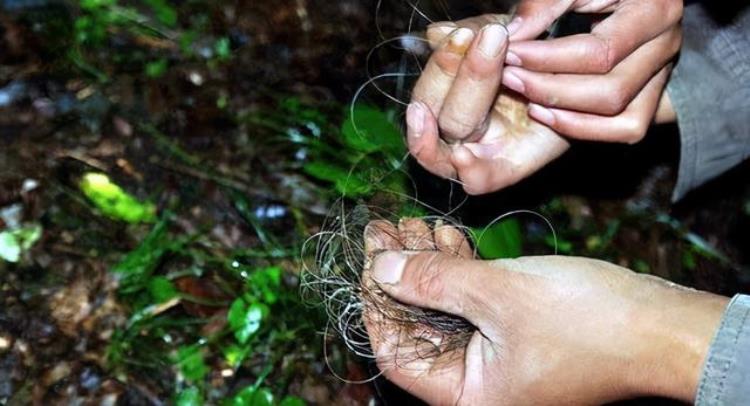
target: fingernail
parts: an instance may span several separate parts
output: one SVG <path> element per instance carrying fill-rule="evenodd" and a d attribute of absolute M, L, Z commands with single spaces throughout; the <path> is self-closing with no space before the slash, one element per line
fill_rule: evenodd
<path fill-rule="evenodd" d="M 502 82 L 506 87 L 519 93 L 523 94 L 525 90 L 525 86 L 519 77 L 512 73 L 507 70 L 503 74 Z"/>
<path fill-rule="evenodd" d="M 506 64 L 514 66 L 522 66 L 522 62 L 520 58 L 514 53 L 512 51 L 508 51 L 506 55 L 506 61 L 505 59 Z"/>
<path fill-rule="evenodd" d="M 407 108 L 406 117 L 407 125 L 409 128 L 411 134 L 415 137 L 420 137 L 424 129 L 424 125 L 425 115 L 424 107 L 418 102 L 411 102 Z"/>
<path fill-rule="evenodd" d="M 399 282 L 402 276 L 407 258 L 404 254 L 394 251 L 388 251 L 376 257 L 373 267 L 373 278 L 377 283 L 395 285 Z"/>
<path fill-rule="evenodd" d="M 507 26 L 507 31 L 508 29 L 509 36 L 511 36 L 516 33 L 521 26 L 522 22 L 522 18 L 520 17 L 514 17 L 511 21 Z"/>
<path fill-rule="evenodd" d="M 507 39 L 507 33 L 505 27 L 499 24 L 489 24 L 483 28 L 480 34 L 481 35 L 478 47 L 479 51 L 487 58 L 494 58 L 498 56 L 502 49 Z"/>
<path fill-rule="evenodd" d="M 554 125 L 556 120 L 553 112 L 550 110 L 540 105 L 536 104 L 529 104 L 529 115 L 536 120 L 546 125 L 550 126 Z"/>
<path fill-rule="evenodd" d="M 469 45 L 473 39 L 474 33 L 471 29 L 465 28 L 459 28 L 453 32 L 448 43 L 447 49 L 451 52 L 459 54 L 464 54 Z"/>
<path fill-rule="evenodd" d="M 432 36 L 429 33 L 437 32 L 442 36 L 446 36 L 451 34 L 458 27 L 454 23 L 444 22 L 445 23 L 440 23 L 433 25 L 428 26 L 427 31 L 428 31 L 428 36 Z"/>

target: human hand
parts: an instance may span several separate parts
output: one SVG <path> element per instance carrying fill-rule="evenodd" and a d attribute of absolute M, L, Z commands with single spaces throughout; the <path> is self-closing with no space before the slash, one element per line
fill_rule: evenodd
<path fill-rule="evenodd" d="M 487 19 L 481 17 L 463 21 L 461 28 L 454 25 L 437 25 L 428 30 L 427 34 L 434 51 L 415 87 L 407 113 L 407 139 L 410 151 L 420 164 L 433 173 L 446 178 L 457 179 L 469 194 L 487 193 L 513 184 L 528 176 L 559 156 L 569 147 L 567 141 L 545 126 L 529 119 L 527 106 L 523 98 L 506 91 L 499 91 L 508 43 L 507 33 L 499 18 Z"/>
<path fill-rule="evenodd" d="M 431 404 L 594 404 L 643 395 L 669 396 L 687 401 L 693 400 L 703 360 L 728 300 L 719 296 L 680 287 L 655 277 L 639 274 L 605 262 L 582 258 L 550 256 L 491 261 L 480 261 L 436 251 L 418 252 L 387 251 L 376 257 L 364 283 L 375 283 L 388 294 L 400 302 L 462 316 L 477 328 L 467 346 L 446 359 L 415 359 L 402 354 L 413 354 L 414 340 L 403 340 L 396 329 L 381 325 L 382 321 L 364 316 L 379 367 L 387 378 Z M 393 237 L 370 236 L 369 241 L 383 249 L 400 245 Z M 397 235 L 380 226 L 386 235 Z"/>
<path fill-rule="evenodd" d="M 505 69 L 502 84 L 526 96 L 532 103 L 529 113 L 533 118 L 570 137 L 584 139 L 633 143 L 642 139 L 653 119 L 669 74 L 668 64 L 680 49 L 683 0 L 523 0 L 518 6 L 515 18 L 507 27 L 511 34 L 511 42 L 506 62 L 511 66 Z M 598 14 L 604 17 L 593 26 L 591 33 L 568 36 L 546 40 L 534 40 L 541 34 L 559 17 L 569 11 Z"/>

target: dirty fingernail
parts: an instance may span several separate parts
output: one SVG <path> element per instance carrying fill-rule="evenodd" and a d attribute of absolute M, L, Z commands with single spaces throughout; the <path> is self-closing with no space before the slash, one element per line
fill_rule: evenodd
<path fill-rule="evenodd" d="M 439 35 L 444 37 L 452 33 L 458 27 L 454 23 L 446 22 L 441 22 L 427 27 L 428 36 Z"/>
<path fill-rule="evenodd" d="M 407 108 L 406 117 L 407 125 L 409 128 L 411 134 L 415 137 L 420 137 L 424 129 L 424 125 L 425 115 L 424 107 L 418 102 L 411 102 Z"/>
<path fill-rule="evenodd" d="M 506 70 L 503 75 L 502 83 L 507 87 L 519 93 L 523 94 L 525 90 L 524 84 L 519 77 L 514 74 L 508 70 Z"/>
<path fill-rule="evenodd" d="M 377 257 L 373 265 L 373 271 L 372 275 L 376 282 L 386 284 L 394 285 L 399 283 L 403 273 L 407 258 L 403 253 L 395 251 L 390 251 L 382 254 Z"/>
<path fill-rule="evenodd" d="M 508 51 L 506 55 L 506 61 L 505 59 L 506 64 L 514 66 L 522 66 L 522 62 L 520 58 L 514 53 L 512 51 Z"/>
<path fill-rule="evenodd" d="M 490 24 L 482 28 L 480 40 L 478 46 L 479 51 L 487 58 L 494 58 L 499 55 L 507 39 L 507 33 L 505 27 L 499 24 Z"/>
<path fill-rule="evenodd" d="M 521 17 L 514 17 L 508 25 L 507 28 L 508 32 L 511 36 L 516 33 L 521 26 L 522 22 L 522 21 Z"/>
<path fill-rule="evenodd" d="M 529 114 L 531 117 L 544 124 L 550 126 L 554 125 L 556 120 L 553 112 L 550 110 L 540 105 L 531 103 L 533 104 L 529 104 Z"/>
<path fill-rule="evenodd" d="M 451 35 L 450 40 L 448 44 L 447 50 L 454 53 L 460 54 L 464 54 L 469 45 L 473 39 L 474 33 L 471 29 L 465 28 L 459 28 Z"/>

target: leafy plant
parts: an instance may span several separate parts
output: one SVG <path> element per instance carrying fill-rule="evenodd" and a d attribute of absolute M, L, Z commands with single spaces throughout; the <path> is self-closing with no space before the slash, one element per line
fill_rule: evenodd
<path fill-rule="evenodd" d="M 386 188 L 402 191 L 405 175 L 397 171 L 406 152 L 403 138 L 399 129 L 393 122 L 393 114 L 385 112 L 371 106 L 356 106 L 342 125 L 336 138 L 329 141 L 341 148 L 333 148 L 333 152 L 323 148 L 316 149 L 312 158 L 304 167 L 304 171 L 310 176 L 333 184 L 336 191 L 346 197 L 355 198 L 373 194 L 376 184 L 385 183 Z"/>

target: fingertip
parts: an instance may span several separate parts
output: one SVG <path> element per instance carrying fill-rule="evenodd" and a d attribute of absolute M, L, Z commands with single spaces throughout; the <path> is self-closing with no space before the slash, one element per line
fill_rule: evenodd
<path fill-rule="evenodd" d="M 398 239 L 398 232 L 395 225 L 386 220 L 372 220 L 365 227 L 363 234 L 366 255 L 371 255 L 381 250 L 390 250 L 401 249 L 402 247 Z"/>
<path fill-rule="evenodd" d="M 556 125 L 557 121 L 555 114 L 552 110 L 540 105 L 534 103 L 530 103 L 528 112 L 531 117 L 537 121 L 547 126 L 552 127 Z"/>
<path fill-rule="evenodd" d="M 438 44 L 442 42 L 449 36 L 457 29 L 457 25 L 454 22 L 447 21 L 433 23 L 427 26 L 426 36 L 431 45 L 434 49 Z"/>
<path fill-rule="evenodd" d="M 414 101 L 408 105 L 406 113 L 406 118 L 408 133 L 409 136 L 413 138 L 420 138 L 424 130 L 425 115 L 425 110 L 426 106 L 422 103 L 418 101 Z"/>
<path fill-rule="evenodd" d="M 508 42 L 508 31 L 504 25 L 497 23 L 492 23 L 486 25 L 481 29 L 477 46 L 477 48 L 484 58 L 492 60 L 496 58 L 507 48 Z"/>
<path fill-rule="evenodd" d="M 509 35 L 512 40 L 515 33 L 516 34 L 521 27 L 523 22 L 523 17 L 519 16 L 515 16 L 510 22 L 507 26 L 507 30 Z"/>
<path fill-rule="evenodd" d="M 503 70 L 502 84 L 506 87 L 520 94 L 524 94 L 526 91 L 526 86 L 524 82 L 521 78 L 522 69 L 517 67 L 510 66 Z"/>
<path fill-rule="evenodd" d="M 518 66 L 518 67 L 522 66 L 522 61 L 520 57 L 515 53 L 510 50 L 506 52 L 506 57 L 505 62 L 507 65 L 514 66 Z"/>
<path fill-rule="evenodd" d="M 446 50 L 452 53 L 460 55 L 464 55 L 471 44 L 475 36 L 475 34 L 473 30 L 464 26 L 453 31 L 450 35 L 449 39 L 445 47 Z"/>

